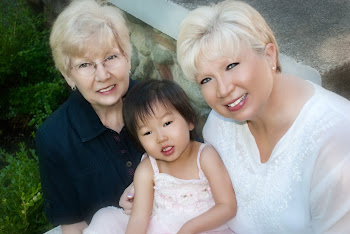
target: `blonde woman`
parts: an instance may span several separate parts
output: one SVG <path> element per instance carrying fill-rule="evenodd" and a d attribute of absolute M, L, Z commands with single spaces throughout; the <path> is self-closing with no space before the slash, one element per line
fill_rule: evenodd
<path fill-rule="evenodd" d="M 237 216 L 229 222 L 230 228 L 237 233 L 350 233 L 350 227 L 350 144 L 350 101 L 317 85 L 294 76 L 281 73 L 281 67 L 278 57 L 278 47 L 273 33 L 260 14 L 253 8 L 244 2 L 228 0 L 211 6 L 201 7 L 190 13 L 181 24 L 177 47 L 178 60 L 186 76 L 198 84 L 207 103 L 212 109 L 203 130 L 204 139 L 218 151 L 230 175 L 237 199 Z"/>
<path fill-rule="evenodd" d="M 118 206 L 120 198 L 127 187 L 133 180 L 134 172 L 143 152 L 137 150 L 125 130 L 122 116 L 123 98 L 129 89 L 135 82 L 129 78 L 131 49 L 128 30 L 122 14 L 117 8 L 103 1 L 85 0 L 74 0 L 57 18 L 52 29 L 50 40 L 54 61 L 57 67 L 73 91 L 68 100 L 43 123 L 36 133 L 36 146 L 39 159 L 41 178 L 47 218 L 53 225 L 62 225 L 62 233 L 81 233 L 90 221 L 95 212 L 105 206 Z"/>

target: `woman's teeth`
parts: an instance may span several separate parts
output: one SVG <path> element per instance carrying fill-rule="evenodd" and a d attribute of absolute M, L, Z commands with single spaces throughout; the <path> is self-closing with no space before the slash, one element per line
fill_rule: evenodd
<path fill-rule="evenodd" d="M 110 86 L 107 88 L 99 90 L 99 92 L 106 92 L 114 88 L 115 85 L 111 85 L 113 86 Z"/>
<path fill-rule="evenodd" d="M 247 93 L 245 94 L 240 98 L 238 99 L 234 102 L 230 104 L 228 104 L 229 107 L 233 107 L 237 105 L 246 97 Z"/>

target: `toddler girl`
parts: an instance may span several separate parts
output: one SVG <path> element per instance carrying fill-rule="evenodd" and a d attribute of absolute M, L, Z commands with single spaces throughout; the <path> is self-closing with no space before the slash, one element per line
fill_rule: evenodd
<path fill-rule="evenodd" d="M 139 83 L 129 91 L 123 105 L 123 113 L 125 125 L 131 137 L 145 153 L 144 159 L 136 169 L 134 180 L 135 197 L 130 218 L 121 209 L 114 207 L 103 208 L 95 214 L 91 223 L 84 233 L 152 233 L 156 234 L 171 233 L 233 233 L 225 223 L 234 217 L 236 213 L 236 201 L 234 191 L 228 173 L 219 156 L 213 147 L 194 141 L 196 116 L 184 91 L 174 82 L 167 80 L 148 80 Z"/>

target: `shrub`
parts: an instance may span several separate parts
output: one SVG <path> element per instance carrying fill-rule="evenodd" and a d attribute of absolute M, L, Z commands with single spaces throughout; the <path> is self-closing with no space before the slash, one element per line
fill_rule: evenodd
<path fill-rule="evenodd" d="M 49 34 L 45 17 L 41 14 L 34 13 L 27 4 L 27 0 L 0 0 L 0 87 L 1 91 L 0 104 L 0 119 L 5 120 L 12 124 L 31 130 L 39 126 L 68 96 L 64 80 L 54 66 L 49 45 Z M 44 213 L 39 171 L 38 160 L 33 149 L 29 149 L 22 143 L 15 154 L 10 154 L 0 146 L 0 233 L 41 233 L 53 227 L 47 223 Z"/>
<path fill-rule="evenodd" d="M 30 84 L 26 86 L 22 86 L 15 90 L 11 90 L 9 94 L 9 109 L 7 114 L 8 118 L 17 118 L 23 116 L 30 115 L 30 120 L 27 124 L 29 126 L 33 126 L 37 129 L 42 123 L 58 106 L 61 103 L 66 99 L 67 93 L 66 89 L 64 89 L 65 82 L 63 78 L 58 78 L 51 82 L 41 82 L 34 84 Z"/>
<path fill-rule="evenodd" d="M 0 2 L 1 21 L 0 26 L 1 35 L 0 40 L 0 89 L 2 90 L 0 102 L 0 119 L 6 120 L 13 119 L 20 122 L 25 125 L 36 126 L 40 125 L 47 117 L 54 110 L 67 98 L 68 94 L 64 84 L 64 80 L 54 66 L 49 45 L 49 32 L 46 28 L 46 21 L 43 14 L 35 14 L 27 5 L 26 0 L 6 0 Z"/>
<path fill-rule="evenodd" d="M 7 165 L 0 170 L 0 192 L 1 196 L 0 215 L 0 233 L 42 233 L 52 228 L 52 227 L 46 220 L 43 209 L 43 202 L 37 157 L 32 149 L 26 149 L 25 145 L 22 142 L 19 146 L 19 150 L 14 156 L 9 154 L 0 148 L 0 157 Z"/>

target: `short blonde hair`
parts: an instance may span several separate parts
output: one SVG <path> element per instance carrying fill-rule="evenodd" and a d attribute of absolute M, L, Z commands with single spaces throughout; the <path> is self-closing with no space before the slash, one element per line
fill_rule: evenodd
<path fill-rule="evenodd" d="M 70 59 L 73 57 L 81 57 L 90 54 L 95 54 L 104 50 L 109 50 L 112 48 L 118 47 L 121 51 L 130 61 L 131 53 L 131 46 L 129 33 L 123 13 L 119 9 L 105 1 L 99 0 L 73 0 L 56 19 L 52 28 L 50 39 L 50 44 L 56 66 L 63 73 L 69 74 L 70 70 Z"/>
<path fill-rule="evenodd" d="M 275 45 L 277 52 L 276 62 L 277 70 L 281 72 L 281 66 L 278 57 L 278 46 L 274 34 L 261 15 L 252 7 L 248 4 L 240 1 L 227 0 L 212 6 L 202 6 L 190 12 L 180 25 L 180 30 L 177 42 L 177 59 L 184 73 L 190 80 L 195 81 L 195 77 L 198 71 L 201 61 L 211 61 L 223 57 L 231 57 L 235 58 L 239 53 L 240 49 L 244 46 L 254 49 L 258 53 L 262 53 L 269 42 Z"/>

